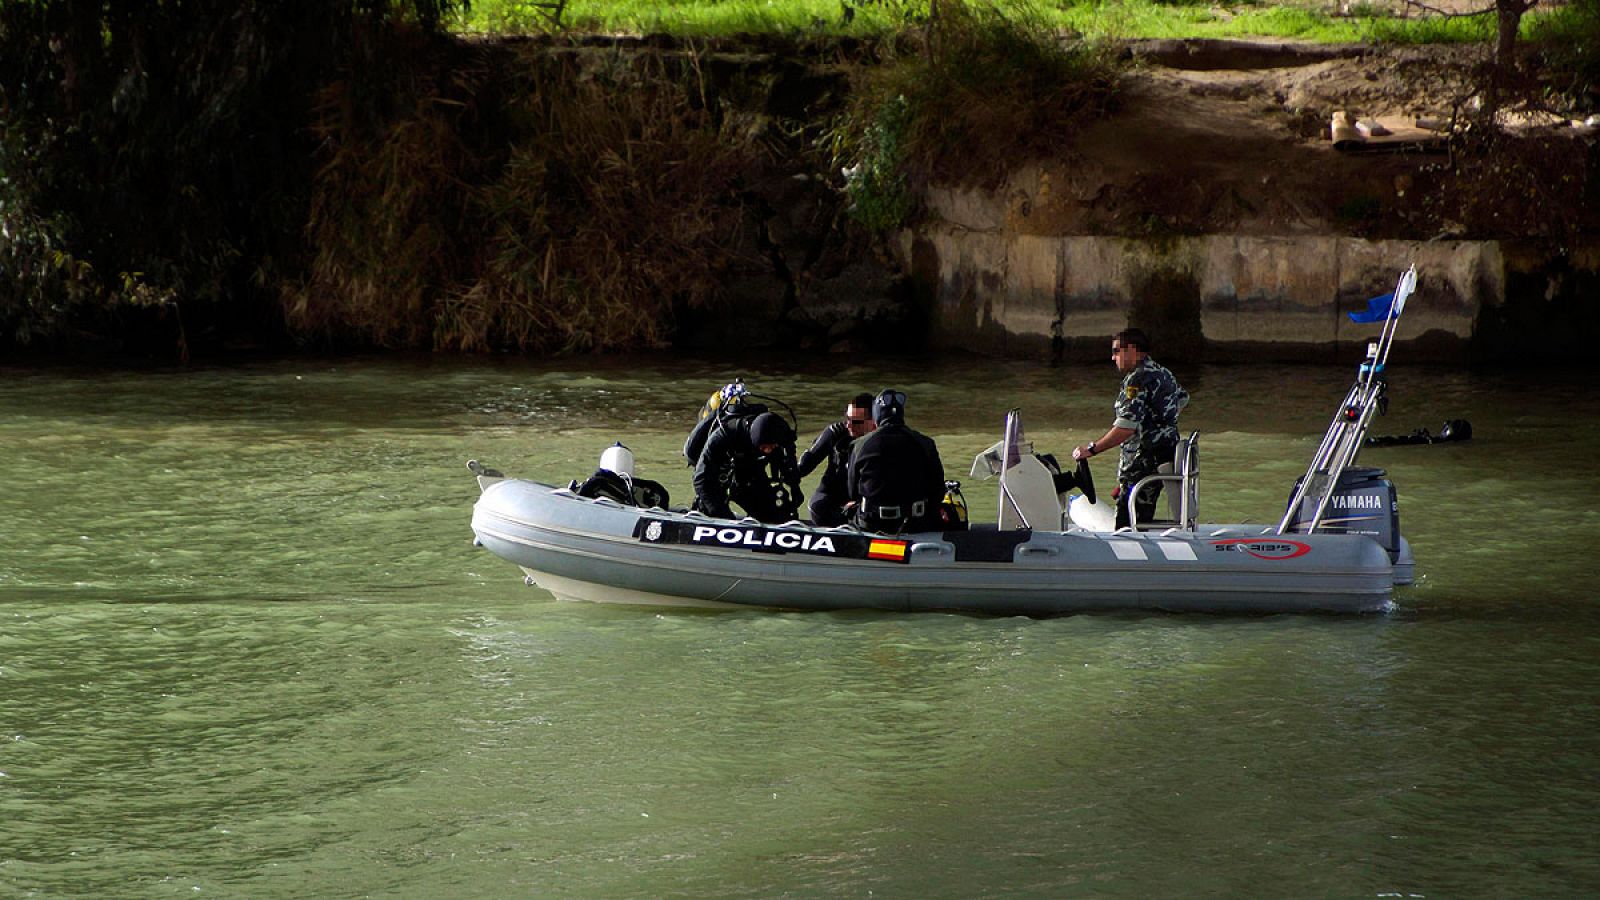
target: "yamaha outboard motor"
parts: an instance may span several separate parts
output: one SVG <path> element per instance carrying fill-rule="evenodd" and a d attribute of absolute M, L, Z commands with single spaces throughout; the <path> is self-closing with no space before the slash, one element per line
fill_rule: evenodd
<path fill-rule="evenodd" d="M 1318 532 L 1363 534 L 1371 537 L 1387 550 L 1393 562 L 1400 562 L 1401 545 L 1397 498 L 1394 486 L 1383 469 L 1368 467 L 1345 468 L 1330 495 Z M 1303 500 L 1300 509 L 1291 511 L 1288 520 L 1292 531 L 1315 512 L 1314 508 L 1307 509 L 1309 497 Z M 1290 499 L 1299 494 L 1300 481 Z"/>
<path fill-rule="evenodd" d="M 1401 314 L 1418 281 L 1414 264 L 1401 275 L 1393 292 L 1368 301 L 1368 311 L 1349 314 L 1353 322 L 1384 322 L 1378 341 L 1369 345 L 1355 382 L 1336 413 L 1305 474 L 1297 481 L 1276 532 L 1281 536 L 1319 531 L 1368 535 L 1386 549 L 1392 562 L 1394 584 L 1413 583 L 1415 562 L 1406 539 L 1400 534 L 1395 491 L 1382 470 L 1353 466 L 1374 415 L 1387 409 L 1387 362 Z"/>

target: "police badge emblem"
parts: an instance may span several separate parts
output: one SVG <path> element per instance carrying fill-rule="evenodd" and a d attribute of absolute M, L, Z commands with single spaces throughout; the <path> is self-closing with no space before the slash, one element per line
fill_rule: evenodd
<path fill-rule="evenodd" d="M 644 536 L 647 541 L 655 542 L 660 540 L 663 530 L 661 522 L 652 520 L 645 530 Z"/>

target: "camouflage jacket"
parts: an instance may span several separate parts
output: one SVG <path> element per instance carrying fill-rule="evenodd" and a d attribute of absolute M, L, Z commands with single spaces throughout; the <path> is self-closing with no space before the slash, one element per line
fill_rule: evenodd
<path fill-rule="evenodd" d="M 1179 435 L 1177 424 L 1180 412 L 1189 403 L 1189 396 L 1170 372 L 1147 355 L 1135 369 L 1127 374 L 1114 406 L 1115 426 L 1135 431 L 1121 446 L 1118 473 L 1118 482 L 1131 483 L 1155 472 L 1161 463 L 1171 461 Z"/>

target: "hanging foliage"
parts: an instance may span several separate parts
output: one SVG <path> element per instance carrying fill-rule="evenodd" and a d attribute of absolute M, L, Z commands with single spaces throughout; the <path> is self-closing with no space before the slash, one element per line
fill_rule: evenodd
<path fill-rule="evenodd" d="M 147 344 L 167 342 L 182 354 L 189 334 L 261 318 L 266 285 L 297 251 L 312 156 L 305 126 L 313 90 L 337 73 L 377 66 L 388 34 L 400 30 L 433 31 L 457 0 L 328 0 L 302 3 L 256 2 L 147 3 L 34 0 L 0 5 L 0 164 L 0 341 L 52 345 L 96 335 Z"/>

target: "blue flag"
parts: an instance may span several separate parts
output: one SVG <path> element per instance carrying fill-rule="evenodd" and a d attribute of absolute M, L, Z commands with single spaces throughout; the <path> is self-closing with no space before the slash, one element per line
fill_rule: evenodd
<path fill-rule="evenodd" d="M 1398 310 L 1392 309 L 1395 294 L 1392 292 L 1369 300 L 1365 311 L 1347 313 L 1350 320 L 1357 323 L 1370 323 L 1383 321 L 1398 315 Z"/>

